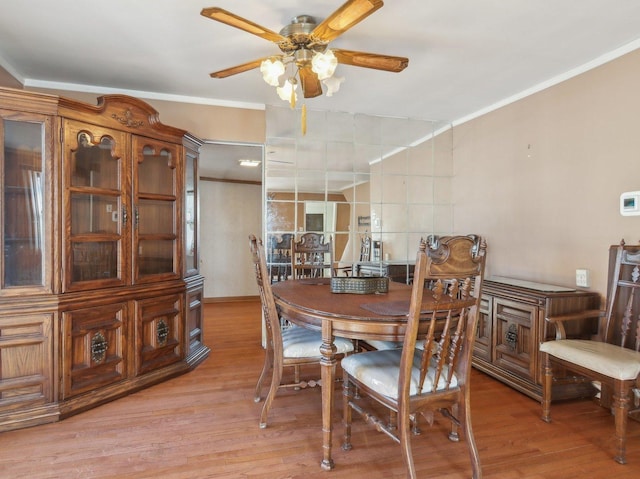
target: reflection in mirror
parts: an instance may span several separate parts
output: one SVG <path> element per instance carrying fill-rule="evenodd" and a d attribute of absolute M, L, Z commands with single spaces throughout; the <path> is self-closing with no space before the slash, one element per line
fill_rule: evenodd
<path fill-rule="evenodd" d="M 198 228 L 200 239 L 200 273 L 205 279 L 205 297 L 234 297 L 254 295 L 256 286 L 254 271 L 247 266 L 252 264 L 251 254 L 247 245 L 249 233 L 259 236 L 263 228 L 262 199 L 263 195 L 262 182 L 262 166 L 264 154 L 264 143 L 251 143 L 225 142 L 213 140 L 205 140 L 199 151 L 198 173 L 198 200 L 200 204 L 200 219 Z M 256 160 L 260 164 L 255 167 L 240 167 L 240 160 Z"/>
<path fill-rule="evenodd" d="M 409 282 L 419 239 L 431 234 L 447 235 L 453 232 L 451 185 L 453 173 L 451 128 L 446 124 L 435 121 L 382 117 L 345 113 L 307 110 L 307 135 L 301 135 L 299 112 L 292 109 L 267 106 L 267 137 L 264 175 L 265 181 L 265 237 L 278 244 L 284 237 L 297 239 L 305 232 L 319 230 L 334 243 L 334 274 L 365 275 L 389 275 L 394 281 Z M 368 252 L 363 245 L 371 241 Z"/>

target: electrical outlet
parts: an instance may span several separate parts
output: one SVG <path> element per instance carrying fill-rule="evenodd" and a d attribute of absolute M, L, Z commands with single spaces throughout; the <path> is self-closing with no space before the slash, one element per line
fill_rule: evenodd
<path fill-rule="evenodd" d="M 576 269 L 576 286 L 581 287 L 589 287 L 589 271 L 586 269 Z"/>

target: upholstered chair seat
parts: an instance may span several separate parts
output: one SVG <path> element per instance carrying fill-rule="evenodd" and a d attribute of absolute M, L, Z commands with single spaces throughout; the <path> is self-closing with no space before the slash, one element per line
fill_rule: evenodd
<path fill-rule="evenodd" d="M 283 356 L 286 358 L 321 358 L 320 347 L 322 344 L 322 339 L 321 332 L 311 330 L 297 326 L 290 326 L 282 330 Z M 336 350 L 336 354 L 346 354 L 351 352 L 355 349 L 352 341 L 339 337 L 334 337 L 334 343 Z"/>
<path fill-rule="evenodd" d="M 635 380 L 640 374 L 640 352 L 612 344 L 602 342 L 586 340 L 558 340 L 541 343 L 540 350 L 555 357 L 597 372 L 608 377 L 624 380 Z"/>

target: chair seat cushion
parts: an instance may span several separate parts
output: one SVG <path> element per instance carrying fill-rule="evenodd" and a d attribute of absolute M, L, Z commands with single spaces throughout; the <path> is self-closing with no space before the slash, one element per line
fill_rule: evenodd
<path fill-rule="evenodd" d="M 373 347 L 377 350 L 381 350 L 403 348 L 403 341 L 396 341 L 374 340 L 363 340 L 368 344 Z M 424 349 L 425 340 L 416 340 L 416 349 Z"/>
<path fill-rule="evenodd" d="M 547 353 L 558 358 L 597 372 L 609 377 L 622 380 L 635 380 L 640 373 L 640 352 L 607 343 L 597 341 L 568 339 L 543 342 L 540 346 L 540 351 Z"/>
<path fill-rule="evenodd" d="M 402 349 L 391 349 L 365 352 L 352 355 L 343 359 L 341 363 L 343 370 L 371 389 L 383 395 L 396 399 L 398 398 L 398 387 L 399 371 Z M 417 395 L 420 373 L 421 351 L 415 351 L 409 395 Z M 434 369 L 430 366 L 421 392 L 426 393 L 431 391 L 434 379 Z M 440 377 L 438 383 L 437 390 L 442 390 L 447 386 L 444 378 Z M 449 388 L 457 388 L 457 379 L 454 374 Z M 447 374 L 446 366 L 442 373 Z"/>
<path fill-rule="evenodd" d="M 283 356 L 289 358 L 321 358 L 320 348 L 322 344 L 322 337 L 320 332 L 297 326 L 292 326 L 282 329 L 283 349 Z M 353 344 L 350 340 L 339 337 L 335 337 L 334 342 L 336 349 L 336 354 L 345 354 L 354 350 Z"/>

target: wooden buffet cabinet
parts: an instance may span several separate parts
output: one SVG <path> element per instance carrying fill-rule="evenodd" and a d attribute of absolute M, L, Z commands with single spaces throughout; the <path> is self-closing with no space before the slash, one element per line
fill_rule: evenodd
<path fill-rule="evenodd" d="M 185 131 L 161 123 L 155 110 L 143 101 L 122 95 L 103 96 L 95 106 L 56 96 L 0 88 L 0 186 L 3 253 L 0 264 L 0 431 L 52 422 L 191 370 L 208 356 L 210 350 L 203 342 L 202 313 L 203 279 L 198 272 L 197 195 L 198 152 L 202 142 Z"/>
<path fill-rule="evenodd" d="M 555 329 L 544 320 L 546 316 L 581 311 L 587 309 L 598 309 L 600 305 L 600 294 L 593 292 L 589 292 L 540 283 L 497 277 L 484 280 L 477 335 L 474 347 L 473 366 L 502 381 L 517 390 L 539 401 L 542 396 L 540 357 L 538 350 L 539 343 L 555 337 Z M 592 395 L 593 391 L 590 384 L 582 383 L 558 385 L 553 390 L 553 400 Z M 588 338 L 598 333 L 597 319 L 590 322 L 575 322 L 565 325 L 574 329 L 566 330 L 569 337 Z"/>

